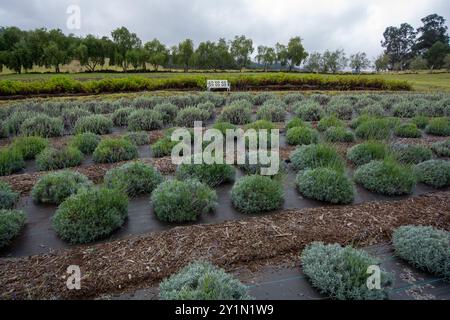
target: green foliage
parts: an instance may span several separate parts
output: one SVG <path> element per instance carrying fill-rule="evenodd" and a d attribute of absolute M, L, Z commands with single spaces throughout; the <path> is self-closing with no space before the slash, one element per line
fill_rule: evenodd
<path fill-rule="evenodd" d="M 0 176 L 10 175 L 19 171 L 25 167 L 25 162 L 22 155 L 20 151 L 12 148 L 7 148 L 0 150 Z"/>
<path fill-rule="evenodd" d="M 204 183 L 211 187 L 216 187 L 222 184 L 234 181 L 234 179 L 236 172 L 233 166 L 226 164 L 190 164 L 180 164 L 176 172 L 176 176 L 178 180 L 196 179 L 203 183 Z"/>
<path fill-rule="evenodd" d="M 239 211 L 248 214 L 253 214 L 276 210 L 282 207 L 284 200 L 284 194 L 282 186 L 278 181 L 269 178 L 269 177 L 257 175 L 252 175 L 241 178 L 236 182 L 231 191 L 231 198 L 233 206 Z"/>
<path fill-rule="evenodd" d="M 317 169 L 301 171 L 296 178 L 297 185 L 299 192 L 305 196 L 305 197 L 334 204 L 348 204 L 354 201 L 353 200 L 355 195 L 355 190 L 354 186 L 346 176 L 342 173 L 329 168 L 317 168 Z"/>
<path fill-rule="evenodd" d="M 21 129 L 21 126 L 25 120 L 35 117 L 36 115 L 34 112 L 30 111 L 15 111 L 5 120 L 4 125 L 7 132 L 8 133 L 12 135 L 15 135 L 19 133 Z"/>
<path fill-rule="evenodd" d="M 78 120 L 75 125 L 74 132 L 77 134 L 89 132 L 100 135 L 108 134 L 112 132 L 113 123 L 111 119 L 105 116 L 101 115 L 90 115 L 92 116 L 83 117 Z"/>
<path fill-rule="evenodd" d="M 289 121 L 286 125 L 286 130 L 288 130 L 297 127 L 307 127 L 307 124 L 300 119 L 301 118 L 295 117 Z"/>
<path fill-rule="evenodd" d="M 21 133 L 26 136 L 38 136 L 46 138 L 51 137 L 61 136 L 63 134 L 64 126 L 62 120 L 58 118 L 52 118 L 45 115 L 39 115 L 34 117 L 26 119 L 22 124 L 20 128 Z"/>
<path fill-rule="evenodd" d="M 140 146 L 149 144 L 150 138 L 149 134 L 147 132 L 143 131 L 138 131 L 140 132 L 130 132 L 126 133 L 122 138 L 131 142 L 137 146 Z"/>
<path fill-rule="evenodd" d="M 52 219 L 53 226 L 59 236 L 64 240 L 72 244 L 76 244 L 89 243 L 106 237 L 123 224 L 128 214 L 128 200 L 125 194 L 115 189 L 99 188 L 81 189 L 77 194 L 71 196 L 61 203 Z"/>
<path fill-rule="evenodd" d="M 17 201 L 20 195 L 16 192 L 14 192 L 9 184 L 3 181 L 0 181 L 0 209 L 12 209 Z"/>
<path fill-rule="evenodd" d="M 396 143 L 391 146 L 391 148 L 394 158 L 399 162 L 405 164 L 416 164 L 432 159 L 432 152 L 429 148 L 419 145 L 409 145 Z"/>
<path fill-rule="evenodd" d="M 274 164 L 270 162 L 274 157 L 278 162 L 278 167 L 275 167 L 275 174 L 270 175 L 273 178 L 281 178 L 285 172 L 286 169 L 282 160 L 279 156 L 279 153 L 275 153 L 267 152 L 267 156 L 270 160 L 260 158 L 263 154 L 258 151 L 248 151 L 245 156 L 245 164 L 239 164 L 238 166 L 245 174 L 250 175 L 262 175 L 262 169 L 268 169 Z M 253 157 L 252 161 L 249 160 Z"/>
<path fill-rule="evenodd" d="M 180 142 L 176 141 L 171 141 L 171 137 L 167 137 L 160 139 L 152 145 L 151 144 L 152 155 L 157 158 L 165 157 L 166 156 L 170 156 L 173 148 Z"/>
<path fill-rule="evenodd" d="M 231 123 L 235 125 L 240 125 L 247 124 L 251 122 L 251 105 L 248 101 L 244 100 L 238 100 L 229 105 L 224 107 L 220 115 L 217 120 L 219 122 L 227 122 Z"/>
<path fill-rule="evenodd" d="M 291 105 L 298 102 L 302 101 L 305 98 L 304 95 L 297 93 L 292 93 L 290 94 L 286 94 L 283 99 L 284 103 L 287 105 Z"/>
<path fill-rule="evenodd" d="M 412 118 L 416 116 L 418 112 L 418 108 L 414 101 L 409 101 L 408 100 L 400 102 L 394 106 L 392 112 L 395 117 L 406 118 Z"/>
<path fill-rule="evenodd" d="M 163 114 L 157 111 L 151 110 L 136 110 L 129 115 L 128 120 L 128 129 L 132 131 L 149 131 L 161 129 L 163 126 Z"/>
<path fill-rule="evenodd" d="M 422 137 L 422 133 L 418 128 L 416 124 L 412 123 L 405 123 L 400 125 L 395 128 L 395 135 L 399 137 L 408 138 L 418 138 Z"/>
<path fill-rule="evenodd" d="M 387 159 L 382 161 L 373 161 L 358 168 L 355 173 L 354 177 L 355 181 L 370 191 L 388 196 L 411 194 L 416 184 L 416 181 L 413 170 L 409 167 L 403 166 L 390 159 Z"/>
<path fill-rule="evenodd" d="M 127 140 L 123 139 L 113 139 L 109 138 L 101 141 L 98 145 L 93 154 L 93 160 L 97 163 L 113 163 L 117 162 L 130 160 L 134 159 L 138 157 L 138 150 L 136 145 Z"/>
<path fill-rule="evenodd" d="M 85 176 L 77 172 L 69 171 L 63 171 L 51 173 L 40 178 L 33 188 L 31 193 L 33 200 L 39 203 L 59 204 L 61 203 L 70 196 L 76 193 L 83 188 L 87 188 L 92 186 L 92 182 Z"/>
<path fill-rule="evenodd" d="M 136 111 L 134 108 L 130 107 L 123 107 L 114 111 L 112 115 L 112 120 L 115 126 L 127 126 L 128 124 L 128 117 L 135 111 Z"/>
<path fill-rule="evenodd" d="M 417 128 L 421 129 L 425 129 L 429 122 L 429 118 L 424 116 L 417 116 L 412 119 L 411 118 L 411 123 L 414 123 L 417 127 Z"/>
<path fill-rule="evenodd" d="M 217 196 L 215 191 L 208 186 L 196 180 L 187 180 L 183 181 L 175 180 L 170 180 L 162 183 L 154 190 L 151 199 L 155 214 L 159 220 L 171 222 L 184 222 L 197 220 L 200 215 L 214 211 L 217 205 Z"/>
<path fill-rule="evenodd" d="M 81 164 L 83 160 L 83 155 L 81 151 L 73 147 L 69 147 L 58 149 L 52 147 L 48 147 L 39 154 L 36 158 L 36 162 L 37 168 L 41 171 L 47 171 L 60 169 L 77 166 Z"/>
<path fill-rule="evenodd" d="M 308 100 L 294 104 L 293 109 L 295 114 L 303 120 L 306 121 L 319 121 L 323 115 L 323 110 L 322 106 L 318 103 L 312 100 Z"/>
<path fill-rule="evenodd" d="M 282 106 L 278 104 L 273 104 L 265 102 L 267 103 L 258 109 L 257 114 L 257 118 L 261 120 L 265 120 L 275 122 L 282 122 L 284 121 L 286 116 L 286 112 L 285 107 Z"/>
<path fill-rule="evenodd" d="M 213 129 L 217 129 L 218 130 L 225 136 L 226 136 L 226 130 L 235 130 L 237 127 L 234 125 L 228 122 L 216 122 L 212 127 Z"/>
<path fill-rule="evenodd" d="M 414 226 L 410 225 L 401 227 L 396 230 L 393 235 L 393 242 L 395 250 L 395 254 L 415 267 L 427 272 L 450 279 L 450 248 L 449 233 L 444 230 L 439 230 L 429 226 Z"/>
<path fill-rule="evenodd" d="M 272 100 L 277 98 L 277 96 L 273 93 L 268 92 L 264 92 L 258 94 L 253 97 L 253 104 L 257 106 L 261 106 L 267 101 Z"/>
<path fill-rule="evenodd" d="M 434 143 L 431 148 L 438 156 L 445 157 L 450 157 L 450 140 L 445 140 L 447 141 L 442 141 Z"/>
<path fill-rule="evenodd" d="M 286 134 L 286 140 L 289 145 L 304 145 L 315 144 L 317 143 L 319 139 L 319 135 L 317 131 L 313 129 L 305 127 L 295 127 L 293 128 L 288 130 Z"/>
<path fill-rule="evenodd" d="M 314 144 L 299 147 L 291 153 L 290 158 L 291 162 L 293 166 L 294 170 L 299 171 L 309 169 L 313 169 L 323 167 L 329 167 L 337 170 L 338 171 L 343 171 L 345 167 L 345 163 L 334 148 L 330 146 L 322 144 Z"/>
<path fill-rule="evenodd" d="M 159 104 L 155 106 L 153 110 L 154 110 L 161 113 L 163 117 L 163 123 L 166 124 L 172 123 L 175 119 L 179 110 L 179 109 L 176 105 L 169 103 L 165 103 L 163 104 Z"/>
<path fill-rule="evenodd" d="M 195 107 L 201 110 L 203 110 L 207 112 L 209 116 L 208 118 L 210 118 L 214 115 L 215 109 L 215 105 L 213 103 L 209 102 L 203 102 L 205 103 L 200 103 Z"/>
<path fill-rule="evenodd" d="M 223 270 L 207 262 L 194 262 L 184 268 L 176 274 L 161 282 L 160 287 L 160 296 L 161 300 L 248 300 L 252 298 L 248 294 L 248 289 L 237 279 L 228 274 Z"/>
<path fill-rule="evenodd" d="M 200 109 L 196 107 L 188 107 L 178 112 L 178 114 L 175 120 L 175 122 L 178 126 L 185 127 L 190 127 L 188 128 L 194 127 L 194 122 L 197 121 L 207 121 L 210 117 L 210 115 L 208 111 Z"/>
<path fill-rule="evenodd" d="M 85 132 L 85 133 L 78 134 L 74 136 L 71 140 L 69 145 L 72 147 L 76 148 L 86 155 L 92 154 L 98 145 L 100 141 L 100 137 L 97 135 L 93 133 L 89 132 Z"/>
<path fill-rule="evenodd" d="M 12 148 L 19 151 L 22 155 L 25 160 L 29 160 L 33 159 L 48 146 L 48 142 L 45 138 L 33 136 L 29 136 L 27 137 L 18 137 L 14 139 L 11 145 L 11 149 Z"/>
<path fill-rule="evenodd" d="M 351 161 L 357 166 L 363 165 L 368 163 L 374 160 L 381 160 L 385 158 L 388 152 L 388 149 L 386 145 L 382 143 L 374 141 L 369 141 L 362 144 L 357 145 L 349 149 L 347 153 L 347 158 Z"/>
<path fill-rule="evenodd" d="M 323 118 L 319 121 L 317 125 L 317 129 L 322 132 L 326 131 L 328 128 L 335 127 L 345 127 L 345 123 L 341 120 L 336 117 L 335 115 L 331 115 Z"/>
<path fill-rule="evenodd" d="M 442 188 L 450 186 L 450 162 L 442 160 L 430 160 L 420 163 L 414 167 L 414 171 L 416 175 L 418 182 L 421 182 L 436 188 Z"/>
<path fill-rule="evenodd" d="M 362 122 L 356 129 L 355 133 L 358 138 L 366 140 L 381 140 L 388 139 L 391 135 L 391 125 L 387 119 L 369 119 L 369 120 Z"/>
<path fill-rule="evenodd" d="M 23 211 L 15 210 L 0 210 L 0 249 L 5 247 L 10 244 L 13 239 L 18 236 L 20 232 L 25 224 L 26 220 L 26 216 Z"/>
<path fill-rule="evenodd" d="M 447 117 L 443 117 L 441 118 L 434 118 L 430 120 L 428 125 L 425 130 L 428 134 L 439 136 L 450 136 L 450 123 L 448 118 Z"/>
<path fill-rule="evenodd" d="M 104 182 L 107 187 L 120 190 L 129 196 L 134 197 L 138 195 L 151 193 L 163 180 L 163 179 L 159 171 L 152 167 L 141 162 L 133 162 L 131 163 L 127 163 L 119 167 L 110 170 L 105 174 Z"/>
<path fill-rule="evenodd" d="M 326 130 L 324 137 L 325 141 L 330 142 L 351 142 L 355 141 L 355 135 L 350 131 L 342 127 L 331 127 Z"/>
<path fill-rule="evenodd" d="M 91 112 L 85 109 L 84 109 L 78 107 L 74 108 L 69 108 L 65 109 L 61 112 L 61 116 L 63 120 L 64 126 L 66 129 L 71 130 L 73 129 L 75 125 L 78 120 L 79 119 L 83 117 L 90 116 Z"/>
<path fill-rule="evenodd" d="M 383 271 L 381 275 L 382 290 L 369 290 L 367 284 L 367 280 L 370 275 L 366 272 L 370 266 L 380 265 L 380 261 L 374 258 L 363 250 L 355 249 L 349 246 L 343 248 L 338 244 L 330 244 L 326 245 L 319 242 L 314 242 L 306 247 L 303 251 L 301 257 L 302 267 L 303 271 L 310 281 L 313 287 L 317 288 L 321 293 L 333 299 L 342 300 L 379 300 L 387 298 L 387 292 L 386 287 L 391 284 L 392 276 Z"/>

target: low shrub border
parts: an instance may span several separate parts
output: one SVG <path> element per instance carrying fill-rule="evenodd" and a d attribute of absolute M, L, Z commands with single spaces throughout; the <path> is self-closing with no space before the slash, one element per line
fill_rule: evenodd
<path fill-rule="evenodd" d="M 0 249 L 6 246 L 10 243 L 12 239 L 19 235 L 20 232 L 25 224 L 26 220 L 26 216 L 23 211 L 15 210 L 0 210 Z"/>

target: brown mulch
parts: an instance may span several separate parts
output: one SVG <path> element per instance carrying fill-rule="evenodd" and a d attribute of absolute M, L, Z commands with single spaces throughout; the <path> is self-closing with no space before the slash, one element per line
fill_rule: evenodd
<path fill-rule="evenodd" d="M 102 294 L 118 292 L 151 286 L 193 261 L 199 259 L 206 259 L 228 270 L 242 266 L 257 268 L 268 262 L 295 261 L 305 245 L 313 241 L 336 242 L 346 245 L 350 244 L 360 247 L 389 241 L 394 228 L 409 224 L 432 225 L 450 231 L 450 191 L 431 194 L 392 202 L 373 202 L 349 206 L 337 206 L 285 211 L 268 216 L 254 217 L 239 221 L 233 221 L 217 224 L 180 227 L 165 231 L 108 243 L 77 247 L 50 254 L 14 259 L 0 259 L 0 297 L 9 299 L 40 298 L 60 298 L 65 299 L 94 297 Z M 80 265 L 82 273 L 81 290 L 77 291 L 66 290 L 65 272 L 68 265 Z"/>
<path fill-rule="evenodd" d="M 50 173 L 50 172 L 37 172 L 33 173 L 26 173 L 0 177 L 0 180 L 5 181 L 10 184 L 15 191 L 25 195 L 29 193 L 40 177 Z M 95 183 L 101 183 L 107 171 L 131 161 L 126 161 L 110 164 L 97 164 L 63 169 L 66 170 L 70 170 L 82 173 Z M 155 158 L 137 159 L 138 160 L 150 164 L 160 171 L 163 174 L 170 174 L 176 171 L 176 165 L 172 164 L 171 157 L 166 157 L 162 158 Z M 55 172 L 57 171 L 50 171 Z"/>

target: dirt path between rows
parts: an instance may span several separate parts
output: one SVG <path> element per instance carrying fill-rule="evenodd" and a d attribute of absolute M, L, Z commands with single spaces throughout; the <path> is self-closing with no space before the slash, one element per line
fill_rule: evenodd
<path fill-rule="evenodd" d="M 37 298 L 45 299 L 58 298 L 63 299 L 96 297 L 105 294 L 148 287 L 175 272 L 188 263 L 198 259 L 206 259 L 228 270 L 244 266 L 257 269 L 266 264 L 297 260 L 299 254 L 305 245 L 313 241 L 338 242 L 344 245 L 351 244 L 361 247 L 389 241 L 394 228 L 408 224 L 432 225 L 450 231 L 450 192 L 439 192 L 394 202 L 372 202 L 359 205 L 314 208 L 301 210 L 287 210 L 274 215 L 210 225 L 187 226 L 118 241 L 90 246 L 82 246 L 49 254 L 16 259 L 0 259 L 0 297 L 8 299 L 18 299 Z M 71 291 L 66 288 L 66 268 L 70 265 L 80 265 L 82 274 L 81 291 Z"/>

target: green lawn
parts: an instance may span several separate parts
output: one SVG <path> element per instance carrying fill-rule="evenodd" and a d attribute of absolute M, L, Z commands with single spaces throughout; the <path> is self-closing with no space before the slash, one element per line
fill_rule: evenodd
<path fill-rule="evenodd" d="M 417 91 L 450 91 L 450 73 L 436 73 L 432 74 L 428 73 L 421 73 L 417 74 L 379 74 L 361 75 L 361 77 L 382 78 L 388 80 L 400 80 L 409 81 Z M 121 73 L 66 73 L 62 75 L 81 80 L 99 79 L 107 77 L 122 78 L 130 76 L 140 76 L 152 78 L 167 78 L 187 74 L 182 72 L 161 72 L 157 73 L 129 73 L 125 74 Z M 52 73 L 44 74 L 0 74 L 0 80 L 19 80 L 26 81 L 42 79 L 47 79 L 56 75 Z M 232 77 L 242 75 L 261 74 L 261 72 L 243 72 L 245 73 L 235 72 L 215 73 L 189 72 L 190 75 L 199 74 L 204 74 L 218 79 L 222 76 Z M 345 77 L 348 75 L 341 75 L 341 77 Z"/>

